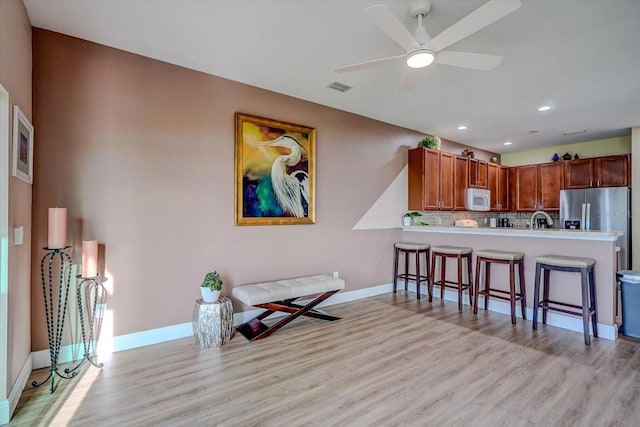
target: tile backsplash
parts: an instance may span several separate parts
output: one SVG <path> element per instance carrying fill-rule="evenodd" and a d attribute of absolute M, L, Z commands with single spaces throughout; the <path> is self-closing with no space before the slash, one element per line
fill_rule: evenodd
<path fill-rule="evenodd" d="M 415 218 L 416 222 L 420 221 L 426 223 L 431 226 L 453 226 L 456 220 L 465 219 L 471 219 L 477 221 L 479 227 L 489 227 L 490 222 L 490 218 L 496 218 L 498 225 L 501 218 L 508 218 L 510 223 L 515 228 L 528 228 L 528 222 L 530 221 L 532 213 L 522 212 L 489 212 L 467 211 L 419 211 L 423 216 Z M 551 228 L 560 228 L 559 213 L 548 213 L 554 222 Z"/>

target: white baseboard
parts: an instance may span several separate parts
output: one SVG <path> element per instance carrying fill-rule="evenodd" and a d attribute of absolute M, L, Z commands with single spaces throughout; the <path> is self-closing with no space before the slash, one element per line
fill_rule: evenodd
<path fill-rule="evenodd" d="M 12 413 L 10 409 L 10 403 L 8 399 L 3 399 L 1 400 L 0 401 L 0 425 L 4 425 L 9 423 Z"/>
<path fill-rule="evenodd" d="M 111 352 L 117 352 L 159 343 L 187 337 L 193 335 L 192 326 L 191 322 L 160 328 L 113 337 L 111 345 Z M 84 352 L 81 344 L 75 344 L 61 347 L 58 358 L 58 364 L 63 364 L 84 358 Z M 50 366 L 50 360 L 49 349 L 32 353 L 33 359 L 33 369 L 38 369 Z"/>
<path fill-rule="evenodd" d="M 83 347 L 81 343 L 77 344 L 67 345 L 60 348 L 58 359 L 59 364 L 67 363 L 76 360 L 80 360 L 84 355 Z M 33 369 L 39 369 L 50 366 L 50 354 L 48 349 L 46 350 L 37 351 L 31 353 Z"/>
<path fill-rule="evenodd" d="M 564 315 L 548 312 L 547 319 L 547 325 L 549 325 L 581 333 L 583 333 L 583 329 L 582 318 Z M 598 332 L 599 338 L 610 340 L 616 340 L 618 333 L 617 325 L 606 325 L 598 323 Z M 490 299 L 487 310 L 507 315 L 511 313 L 509 303 L 500 300 Z M 444 300 L 457 302 L 457 292 L 445 288 Z M 526 312 L 528 320 L 531 320 L 533 316 L 533 308 L 527 307 Z M 409 282 L 409 290 L 415 292 L 415 283 Z M 465 292 L 463 300 L 463 305 L 468 305 L 468 297 Z M 484 301 L 484 297 L 480 296 L 478 306 L 483 307 Z M 516 306 L 516 317 L 521 318 L 519 305 Z M 539 313 L 539 325 L 541 325 L 541 310 Z M 426 288 L 420 293 L 427 295 Z M 435 294 L 433 298 L 438 298 Z"/>
<path fill-rule="evenodd" d="M 30 374 L 33 369 L 32 364 L 32 357 L 30 354 L 22 367 L 16 380 L 11 388 L 8 398 L 0 401 L 0 426 L 8 423 L 16 408 L 21 395 L 27 384 Z"/>
<path fill-rule="evenodd" d="M 134 333 L 114 337 L 112 351 L 116 352 L 159 343 L 176 339 L 193 336 L 192 322 L 188 322 L 181 324 L 160 328 Z"/>
<path fill-rule="evenodd" d="M 191 322 L 144 331 L 113 337 L 111 352 L 116 352 L 192 336 L 193 334 Z M 319 307 L 325 307 L 361 299 L 386 293 L 392 292 L 393 288 L 392 282 L 380 285 L 352 291 L 341 292 L 320 304 Z M 549 313 L 546 324 L 582 333 L 582 320 L 578 318 Z M 81 344 L 62 346 L 57 363 L 61 364 L 81 359 L 83 355 L 83 350 Z M 33 369 L 37 369 L 50 366 L 49 350 L 43 350 L 32 353 Z M 254 318 L 265 310 L 259 309 L 254 309 L 246 311 L 234 313 L 234 327 L 242 324 Z M 617 327 L 613 326 L 598 324 L 600 339 L 615 340 L 617 336 Z M 508 303 L 494 300 L 489 300 L 489 310 L 509 315 L 510 308 Z M 446 289 L 444 299 L 450 301 L 457 301 L 457 293 Z M 527 308 L 528 319 L 532 318 L 532 308 Z M 410 282 L 409 289 L 415 293 L 415 284 Z M 274 313 L 271 317 L 285 316 L 285 313 Z M 469 305 L 467 299 L 464 305 Z M 426 289 L 422 292 L 426 295 Z"/>

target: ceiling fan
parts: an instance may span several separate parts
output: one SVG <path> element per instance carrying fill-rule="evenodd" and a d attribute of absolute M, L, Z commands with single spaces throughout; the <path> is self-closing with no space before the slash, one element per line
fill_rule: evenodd
<path fill-rule="evenodd" d="M 431 11 L 431 4 L 429 0 L 413 1 L 409 13 L 418 20 L 418 25 L 413 35 L 384 5 L 377 5 L 369 7 L 364 11 L 368 18 L 385 33 L 405 50 L 404 54 L 374 60 L 342 67 L 334 70 L 339 73 L 353 71 L 403 59 L 410 68 L 423 68 L 433 63 L 479 70 L 491 70 L 499 64 L 503 58 L 499 56 L 475 53 L 444 50 L 449 46 L 465 38 L 511 13 L 518 9 L 521 5 L 520 0 L 491 0 L 458 21 L 431 39 L 422 24 L 422 20 Z"/>

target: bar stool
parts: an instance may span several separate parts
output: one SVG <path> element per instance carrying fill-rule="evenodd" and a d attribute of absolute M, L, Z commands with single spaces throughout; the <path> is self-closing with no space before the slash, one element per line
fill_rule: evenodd
<path fill-rule="evenodd" d="M 545 255 L 536 257 L 535 289 L 534 293 L 533 330 L 537 330 L 538 307 L 542 308 L 542 323 L 546 324 L 547 311 L 552 310 L 583 317 L 583 328 L 585 345 L 590 345 L 589 324 L 589 317 L 591 317 L 593 336 L 598 338 L 597 327 L 597 317 L 594 270 L 596 260 L 589 258 L 572 257 L 557 255 Z M 552 270 L 557 271 L 581 273 L 581 284 L 582 306 L 555 301 L 549 299 L 549 277 Z M 540 277 L 544 269 L 543 299 L 539 301 Z M 580 312 L 566 309 L 560 307 L 568 307 L 581 310 Z M 561 306 L 556 307 L 550 305 Z"/>
<path fill-rule="evenodd" d="M 490 297 L 510 301 L 511 315 L 511 320 L 512 324 L 516 324 L 515 306 L 516 300 L 520 300 L 522 318 L 526 320 L 526 300 L 524 270 L 524 253 L 520 252 L 515 252 L 491 250 L 481 250 L 476 252 L 476 270 L 475 279 L 474 314 L 478 313 L 478 299 L 479 295 L 484 295 L 484 309 L 488 310 L 488 302 Z M 509 291 L 492 288 L 490 282 L 490 268 L 492 263 L 507 264 L 509 269 Z M 483 290 L 480 290 L 480 272 L 482 263 L 484 263 L 484 285 Z M 519 277 L 519 292 L 516 292 L 515 281 L 516 267 L 518 267 Z M 505 294 L 509 295 L 507 298 Z"/>
<path fill-rule="evenodd" d="M 462 308 L 462 292 L 468 288 L 470 305 L 473 305 L 473 295 L 471 262 L 472 248 L 451 246 L 434 246 L 431 248 L 432 258 L 430 277 L 429 303 L 432 301 L 433 293 L 433 286 L 440 286 L 440 298 L 444 299 L 444 291 L 445 287 L 454 288 L 458 290 L 458 307 L 461 312 Z M 457 281 L 446 281 L 446 262 L 447 258 L 455 258 L 457 262 Z M 462 280 L 462 260 L 466 260 L 467 264 L 468 283 L 464 284 Z M 440 279 L 436 281 L 434 280 L 436 263 L 437 259 L 441 260 Z"/>
<path fill-rule="evenodd" d="M 408 279 L 415 280 L 416 285 L 417 299 L 420 299 L 420 283 L 424 280 L 429 292 L 429 268 L 430 244 L 419 243 L 397 242 L 394 246 L 394 270 L 393 289 L 394 295 L 396 292 L 398 279 L 404 279 L 405 283 L 405 290 L 408 290 Z M 415 274 L 409 273 L 409 254 L 415 254 Z M 398 273 L 398 262 L 400 253 L 404 253 L 404 273 Z M 425 255 L 425 259 L 424 263 L 426 271 L 426 275 L 421 275 L 420 258 L 421 253 Z"/>

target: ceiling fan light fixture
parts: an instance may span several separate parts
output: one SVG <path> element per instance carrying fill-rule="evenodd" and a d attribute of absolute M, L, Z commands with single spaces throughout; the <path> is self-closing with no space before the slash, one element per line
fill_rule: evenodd
<path fill-rule="evenodd" d="M 406 63 L 409 67 L 414 68 L 424 68 L 434 62 L 435 56 L 434 52 L 431 50 L 426 48 L 422 48 L 413 51 L 408 54 L 406 58 Z"/>

